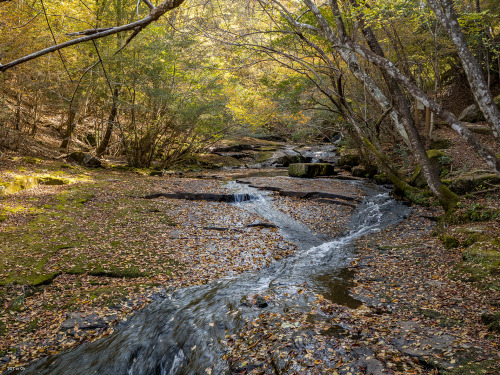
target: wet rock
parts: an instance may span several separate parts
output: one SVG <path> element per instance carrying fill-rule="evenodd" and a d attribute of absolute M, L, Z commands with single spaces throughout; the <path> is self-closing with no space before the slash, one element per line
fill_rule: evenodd
<path fill-rule="evenodd" d="M 208 226 L 204 226 L 206 227 L 203 227 L 203 229 L 208 230 L 225 231 L 227 231 L 231 228 L 225 227 L 220 227 Z"/>
<path fill-rule="evenodd" d="M 246 225 L 246 227 L 251 228 L 255 227 L 264 228 L 278 228 L 278 226 L 274 224 L 270 223 L 260 222 L 259 223 L 255 223 Z"/>
<path fill-rule="evenodd" d="M 365 374 L 380 375 L 384 375 L 389 373 L 385 368 L 384 364 L 380 361 L 376 359 L 373 351 L 368 348 L 364 347 L 354 348 L 352 352 L 353 355 L 359 359 L 353 364 Z"/>
<path fill-rule="evenodd" d="M 291 164 L 296 163 L 300 163 L 305 161 L 305 157 L 295 151 L 291 149 L 287 149 L 283 150 L 279 150 L 274 153 L 271 159 L 270 159 L 265 163 L 271 166 L 276 166 L 287 167 Z"/>
<path fill-rule="evenodd" d="M 294 150 L 299 153 L 305 158 L 305 162 L 316 163 L 335 163 L 337 160 L 336 151 L 337 149 L 335 145 L 327 144 L 329 145 L 319 145 L 302 147 Z"/>
<path fill-rule="evenodd" d="M 90 168 L 98 168 L 102 166 L 101 161 L 97 158 L 91 154 L 79 151 L 78 152 L 74 152 L 68 155 L 67 160 Z"/>
<path fill-rule="evenodd" d="M 238 201 L 240 202 L 245 201 L 249 201 L 255 198 L 249 194 L 243 194 L 236 196 L 232 194 L 225 194 L 203 193 L 179 192 L 174 193 L 156 193 L 150 194 L 144 197 L 144 199 L 153 199 L 161 197 L 172 199 L 181 199 L 199 201 L 221 202 L 225 202 L 232 203 Z"/>
<path fill-rule="evenodd" d="M 335 174 L 334 167 L 332 164 L 324 163 L 294 163 L 289 165 L 289 176 L 294 177 L 310 178 L 318 176 L 330 176 Z"/>
<path fill-rule="evenodd" d="M 0 364 L 6 364 L 10 362 L 10 357 L 7 355 L 6 355 L 1 358 L 0 359 Z"/>
<path fill-rule="evenodd" d="M 259 308 L 264 308 L 268 307 L 268 304 L 265 298 L 259 295 L 258 295 L 254 297 L 255 301 L 255 305 Z"/>

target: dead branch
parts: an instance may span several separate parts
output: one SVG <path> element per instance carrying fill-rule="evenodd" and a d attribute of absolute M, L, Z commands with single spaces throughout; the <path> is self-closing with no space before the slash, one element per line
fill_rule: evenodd
<path fill-rule="evenodd" d="M 13 67 L 35 59 L 52 52 L 58 51 L 64 48 L 84 42 L 102 38 L 107 36 L 126 31 L 136 29 L 141 30 L 153 22 L 157 20 L 167 12 L 180 6 L 186 0 L 166 0 L 154 8 L 153 7 L 148 15 L 140 20 L 124 25 L 110 28 L 102 31 L 100 31 L 61 43 L 38 51 L 22 57 L 5 64 L 0 64 L 0 72 L 3 72 Z M 10 0 L 0 0 L 1 2 Z"/>

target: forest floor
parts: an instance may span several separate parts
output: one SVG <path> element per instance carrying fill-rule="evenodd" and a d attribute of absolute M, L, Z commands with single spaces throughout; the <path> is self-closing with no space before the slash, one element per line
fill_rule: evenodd
<path fill-rule="evenodd" d="M 218 173 L 210 172 L 188 176 L 153 177 L 114 168 L 91 170 L 61 162 L 17 156 L 1 160 L 0 171 L 2 177 L 50 176 L 63 185 L 41 185 L 2 197 L 0 215 L 0 295 L 2 307 L 0 314 L 0 370 L 23 366 L 31 361 L 112 334 L 115 325 L 155 299 L 167 289 L 206 283 L 221 277 L 258 269 L 297 252 L 296 247 L 285 240 L 277 229 L 249 225 L 263 222 L 262 218 L 224 202 L 191 201 L 165 198 L 143 199 L 149 194 L 182 191 L 221 194 L 228 192 L 219 179 L 206 178 Z M 443 214 L 437 207 L 415 208 L 409 218 L 378 233 L 365 236 L 357 242 L 357 257 L 349 269 L 353 282 L 349 292 L 352 298 L 338 304 L 325 296 L 317 296 L 316 308 L 307 313 L 290 313 L 280 316 L 263 311 L 258 319 L 250 322 L 240 333 L 227 338 L 227 358 L 236 374 L 294 373 L 315 374 L 395 373 L 399 374 L 422 373 L 477 374 L 500 372 L 499 337 L 491 317 L 498 313 L 500 290 L 498 269 L 491 266 L 497 258 L 500 224 L 476 207 L 498 208 L 498 196 L 486 193 L 464 199 L 462 213 L 474 217 L 475 222 L 467 224 L 458 222 L 443 229 L 432 218 Z M 281 209 L 325 236 L 334 237 L 345 230 L 352 210 L 348 205 L 336 205 L 287 197 L 277 197 Z M 479 237 L 491 239 L 493 259 L 474 258 L 474 243 Z M 332 178 L 327 187 L 313 179 L 307 188 L 320 188 L 339 193 L 357 195 L 356 191 L 346 191 L 342 183 Z M 290 178 L 275 177 L 275 182 L 290 188 Z M 331 360 L 324 361 L 326 350 Z"/>

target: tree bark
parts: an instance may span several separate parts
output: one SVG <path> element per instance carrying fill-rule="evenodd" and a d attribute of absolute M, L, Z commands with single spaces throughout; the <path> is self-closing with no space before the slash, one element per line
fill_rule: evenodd
<path fill-rule="evenodd" d="M 494 172 L 500 176 L 500 162 L 495 153 L 478 141 L 471 131 L 450 112 L 444 108 L 432 99 L 414 84 L 409 78 L 404 75 L 388 60 L 374 53 L 370 50 L 349 40 L 346 43 L 352 50 L 357 52 L 361 56 L 385 71 L 407 90 L 409 94 L 421 102 L 433 112 L 440 117 L 455 131 L 469 143 L 473 148 L 486 162 L 494 171 Z"/>
<path fill-rule="evenodd" d="M 483 75 L 480 65 L 468 48 L 467 42 L 458 22 L 458 18 L 451 0 L 428 0 L 428 4 L 434 12 L 438 20 L 446 30 L 455 45 L 466 74 L 467 78 L 475 99 L 478 105 L 492 129 L 495 138 L 499 143 L 500 139 L 500 111 L 496 105 L 493 96 Z"/>
<path fill-rule="evenodd" d="M 119 87 L 115 87 L 113 94 L 113 105 L 108 118 L 107 123 L 106 130 L 103 138 L 96 151 L 96 156 L 99 157 L 103 155 L 106 151 L 109 145 L 109 144 L 117 116 L 118 110 L 118 106 L 117 102 L 119 93 Z"/>
<path fill-rule="evenodd" d="M 386 72 L 381 70 L 382 75 L 388 87 L 393 99 L 393 104 L 408 136 L 412 152 L 421 168 L 422 172 L 431 191 L 437 198 L 444 209 L 448 211 L 454 208 L 459 199 L 443 184 L 436 170 L 432 167 L 424 146 L 412 117 L 410 104 L 405 97 L 397 82 Z M 358 21 L 363 35 L 368 45 L 373 52 L 378 55 L 385 58 L 385 55 L 371 28 L 366 26 L 362 17 L 358 17 Z M 338 24 L 342 22 L 337 0 L 330 0 L 330 5 Z M 342 24 L 339 30 L 339 35 L 341 38 L 346 37 L 345 33 L 345 29 Z M 356 0 L 350 0 L 355 6 Z"/>
<path fill-rule="evenodd" d="M 73 131 L 75 127 L 75 119 L 77 112 L 77 110 L 73 104 L 72 102 L 69 109 L 68 118 L 66 124 L 66 129 L 63 140 L 60 147 L 61 149 L 65 149 L 69 147 L 69 145 Z"/>
<path fill-rule="evenodd" d="M 19 92 L 17 95 L 16 117 L 15 124 L 15 129 L 19 131 L 21 130 L 21 117 L 22 99 L 22 93 Z"/>

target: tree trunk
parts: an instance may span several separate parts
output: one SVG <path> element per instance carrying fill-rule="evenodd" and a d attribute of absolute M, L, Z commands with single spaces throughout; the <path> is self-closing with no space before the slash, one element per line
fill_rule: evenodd
<path fill-rule="evenodd" d="M 480 156 L 483 157 L 487 164 L 500 176 L 500 162 L 495 153 L 478 141 L 471 131 L 450 112 L 444 108 L 432 99 L 414 84 L 409 78 L 405 76 L 388 60 L 374 53 L 366 48 L 351 41 L 347 41 L 348 46 L 366 59 L 385 71 L 407 90 L 409 94 L 421 102 L 433 112 L 440 117 L 454 130 L 467 141 Z"/>
<path fill-rule="evenodd" d="M 17 97 L 16 118 L 15 123 L 15 129 L 19 131 L 21 130 L 21 110 L 22 98 L 22 94 L 18 92 Z"/>
<path fill-rule="evenodd" d="M 492 94 L 484 78 L 480 65 L 468 48 L 467 42 L 464 35 L 461 30 L 452 0 L 428 0 L 428 4 L 435 13 L 436 17 L 446 30 L 454 43 L 463 66 L 475 99 L 478 105 L 492 129 L 495 139 L 500 142 L 500 111 L 496 105 Z"/>
<path fill-rule="evenodd" d="M 113 94 L 113 105 L 110 113 L 108 119 L 105 133 L 103 138 L 96 151 L 96 156 L 99 157 L 103 155 L 106 151 L 108 147 L 111 137 L 118 111 L 117 101 L 119 93 L 119 87 L 115 87 Z"/>
<path fill-rule="evenodd" d="M 362 68 L 355 54 L 351 50 L 344 48 L 337 48 L 337 50 L 347 65 L 349 69 L 357 79 L 365 84 L 368 91 L 372 97 L 381 107 L 384 112 L 391 107 L 391 103 L 387 98 L 382 91 L 366 72 Z M 323 17 L 314 3 L 310 0 L 304 0 L 304 2 L 314 14 L 325 36 L 334 48 L 340 43 L 334 34 L 328 23 Z M 391 111 L 390 117 L 399 133 L 407 145 L 409 145 L 409 139 L 398 115 L 396 111 Z M 336 17 L 337 27 L 340 33 L 346 37 L 344 26 L 341 20 L 340 16 Z"/>
<path fill-rule="evenodd" d="M 60 147 L 62 149 L 66 149 L 70 146 L 69 145 L 73 131 L 75 127 L 75 119 L 77 111 L 77 110 L 73 104 L 72 102 L 69 109 L 68 118 L 66 124 L 66 132 L 65 132 L 63 140 Z"/>
<path fill-rule="evenodd" d="M 405 97 L 397 82 L 389 75 L 385 71 L 381 70 L 382 75 L 391 93 L 393 100 L 393 105 L 398 113 L 409 139 L 412 152 L 421 168 L 422 172 L 431 191 L 437 198 L 443 208 L 447 211 L 455 208 L 459 198 L 454 194 L 442 183 L 437 172 L 432 166 L 428 157 L 425 149 L 412 116 L 410 104 Z M 362 33 L 370 48 L 373 52 L 382 57 L 386 57 L 371 28 L 365 26 L 364 19 L 360 16 L 358 19 Z M 329 0 L 336 19 L 340 19 L 340 11 L 336 0 Z M 351 0 L 355 6 L 357 1 Z M 338 32 L 343 34 L 343 31 Z"/>
<path fill-rule="evenodd" d="M 38 92 L 35 96 L 35 101 L 33 109 L 33 123 L 31 131 L 31 135 L 34 136 L 36 135 L 37 130 L 38 112 L 39 99 L 39 95 Z"/>

